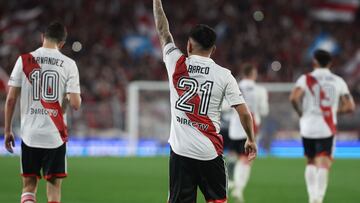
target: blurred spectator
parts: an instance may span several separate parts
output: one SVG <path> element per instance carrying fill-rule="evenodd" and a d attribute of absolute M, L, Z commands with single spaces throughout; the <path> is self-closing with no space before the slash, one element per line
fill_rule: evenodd
<path fill-rule="evenodd" d="M 63 52 L 76 60 L 80 69 L 84 102 L 90 102 L 108 99 L 115 96 L 124 102 L 127 83 L 133 80 L 164 80 L 167 76 L 164 68 L 161 62 L 157 39 L 153 27 L 151 1 L 131 0 L 113 0 L 107 1 L 83 0 L 44 1 L 40 0 L 20 0 L 16 1 L 0 1 L 0 29 L 1 33 L 0 42 L 0 63 L 9 74 L 19 54 L 33 50 L 41 44 L 39 35 L 43 25 L 55 20 L 62 20 L 68 27 L 70 37 Z M 214 57 L 221 64 L 233 70 L 235 75 L 240 62 L 252 62 L 258 64 L 261 81 L 275 81 L 280 82 L 291 81 L 301 73 L 310 69 L 310 61 L 304 60 L 310 45 L 317 35 L 326 30 L 338 43 L 341 51 L 336 57 L 335 72 L 344 75 L 342 67 L 355 53 L 360 46 L 360 40 L 357 36 L 360 28 L 358 19 L 352 22 L 316 22 L 310 12 L 314 5 L 310 0 L 296 0 L 291 2 L 279 0 L 274 1 L 258 0 L 231 1 L 213 0 L 204 1 L 200 0 L 190 1 L 185 4 L 180 0 L 172 0 L 171 3 L 165 1 L 165 7 L 170 19 L 171 29 L 178 44 L 184 51 L 187 33 L 191 26 L 197 23 L 206 23 L 216 28 L 219 34 L 218 50 Z M 280 69 L 273 70 L 271 64 L 275 61 L 280 62 Z M 141 50 L 140 55 L 134 56 L 131 49 L 138 49 L 140 45 Z M 74 49 L 74 41 L 78 41 L 82 44 L 79 50 Z M 154 47 L 141 48 L 144 43 L 150 43 Z M 135 36 L 141 37 L 129 42 L 125 40 Z M 130 50 L 126 43 L 130 43 Z"/>

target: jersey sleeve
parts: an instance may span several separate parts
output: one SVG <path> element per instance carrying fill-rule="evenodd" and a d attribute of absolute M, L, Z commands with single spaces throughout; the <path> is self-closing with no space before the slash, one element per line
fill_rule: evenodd
<path fill-rule="evenodd" d="M 79 74 L 77 66 L 75 62 L 74 62 L 70 69 L 66 84 L 66 90 L 65 88 L 66 93 L 80 93 L 80 89 Z"/>
<path fill-rule="evenodd" d="M 243 96 L 237 83 L 235 78 L 230 74 L 228 82 L 226 86 L 225 93 L 225 98 L 230 106 L 232 106 L 245 103 L 244 97 Z"/>
<path fill-rule="evenodd" d="M 167 69 L 169 73 L 172 73 L 174 71 L 175 67 L 176 64 L 179 59 L 183 54 L 176 46 L 174 43 L 168 43 L 168 44 L 164 46 L 163 53 L 163 60 Z"/>
<path fill-rule="evenodd" d="M 342 78 L 340 81 L 340 94 L 341 96 L 345 95 L 350 94 L 350 92 L 348 87 L 346 83 Z"/>
<path fill-rule="evenodd" d="M 305 75 L 303 75 L 296 81 L 295 86 L 296 87 L 298 87 L 302 89 L 306 89 L 306 79 Z"/>
<path fill-rule="evenodd" d="M 22 61 L 21 57 L 19 57 L 16 62 L 10 77 L 8 84 L 10 86 L 17 87 L 21 87 L 22 83 L 22 76 L 23 72 Z"/>

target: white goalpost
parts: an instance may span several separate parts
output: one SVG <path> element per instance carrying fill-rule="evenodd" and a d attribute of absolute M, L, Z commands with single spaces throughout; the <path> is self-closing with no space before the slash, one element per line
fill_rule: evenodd
<path fill-rule="evenodd" d="M 135 81 L 130 83 L 128 87 L 127 108 L 127 123 L 126 123 L 128 135 L 129 147 L 129 155 L 135 155 L 137 148 L 139 139 L 154 139 L 165 143 L 169 135 L 170 121 L 170 110 L 169 87 L 169 83 L 166 81 Z M 283 102 L 288 104 L 287 97 L 293 86 L 293 83 L 258 83 L 267 89 L 269 93 L 270 105 L 270 110 L 274 105 L 281 109 L 283 105 L 278 102 L 279 98 Z M 281 93 L 282 98 L 276 95 Z M 271 100 L 274 100 L 272 105 Z"/>

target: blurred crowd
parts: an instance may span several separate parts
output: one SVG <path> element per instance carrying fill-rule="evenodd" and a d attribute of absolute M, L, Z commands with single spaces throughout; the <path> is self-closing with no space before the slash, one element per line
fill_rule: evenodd
<path fill-rule="evenodd" d="M 85 102 L 95 102 L 118 98 L 120 102 L 125 102 L 127 84 L 134 80 L 167 80 L 167 75 L 162 60 L 152 18 L 152 1 L 144 0 L 71 0 L 52 1 L 38 0 L 0 1 L 0 66 L 9 74 L 17 58 L 21 53 L 32 51 L 41 45 L 40 34 L 46 25 L 52 21 L 59 20 L 67 26 L 69 34 L 63 53 L 75 59 L 80 70 L 82 95 Z M 216 52 L 214 58 L 218 63 L 232 70 L 235 75 L 239 73 L 239 66 L 245 62 L 251 62 L 258 66 L 261 81 L 292 82 L 302 73 L 311 69 L 311 61 L 307 57 L 309 49 L 315 38 L 323 32 L 330 33 L 332 37 L 338 44 L 340 51 L 335 55 L 334 72 L 349 78 L 354 93 L 359 95 L 360 89 L 358 78 L 346 73 L 346 65 L 355 57 L 360 45 L 360 24 L 358 14 L 352 22 L 329 22 L 319 21 L 311 17 L 310 12 L 313 1 L 309 0 L 295 0 L 291 1 L 279 0 L 270 1 L 266 0 L 194 0 L 190 1 L 178 0 L 163 0 L 165 10 L 168 16 L 171 30 L 178 46 L 185 52 L 187 34 L 192 26 L 198 23 L 208 24 L 215 28 L 219 36 Z M 140 36 L 150 42 L 151 48 L 136 54 L 131 49 L 138 41 L 126 41 L 130 36 Z"/>

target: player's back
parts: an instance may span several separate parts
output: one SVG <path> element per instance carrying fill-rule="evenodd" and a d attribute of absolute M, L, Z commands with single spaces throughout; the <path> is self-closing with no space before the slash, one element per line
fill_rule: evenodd
<path fill-rule="evenodd" d="M 171 132 L 169 141 L 174 152 L 181 155 L 202 160 L 209 160 L 214 158 L 221 154 L 223 149 L 223 141 L 221 135 L 218 134 L 220 130 L 220 123 L 221 105 L 225 97 L 231 105 L 242 104 L 244 102 L 236 82 L 230 71 L 218 65 L 210 58 L 194 55 L 187 57 L 180 52 L 173 44 L 168 44 L 164 49 L 164 59 L 168 71 L 170 84 L 172 122 L 171 125 Z"/>
<path fill-rule="evenodd" d="M 260 125 L 261 121 L 261 116 L 265 116 L 267 115 L 269 110 L 268 105 L 268 101 L 267 90 L 263 87 L 257 84 L 254 80 L 244 79 L 239 82 L 239 86 L 241 91 L 243 94 L 248 107 L 249 107 L 250 111 L 253 115 L 254 118 L 253 118 L 257 125 Z"/>
<path fill-rule="evenodd" d="M 261 116 L 266 116 L 269 112 L 267 91 L 264 87 L 257 85 L 254 80 L 244 79 L 239 82 L 239 86 L 242 93 L 249 109 L 252 114 L 254 123 L 254 130 L 256 134 L 258 130 L 258 127 L 261 123 Z M 233 115 L 231 117 L 229 127 L 229 137 L 234 140 L 242 139 L 246 139 L 247 136 L 245 131 L 241 124 L 239 117 L 236 111 L 233 111 Z"/>
<path fill-rule="evenodd" d="M 21 107 L 21 133 L 23 141 L 28 145 L 33 147 L 50 148 L 54 148 L 59 146 L 66 140 L 66 117 L 63 116 L 62 107 L 63 98 L 67 92 L 80 92 L 78 77 L 78 71 L 75 62 L 56 49 L 50 49 L 42 47 L 30 53 L 21 55 L 17 61 L 10 80 L 10 85 L 21 87 L 21 97 L 20 101 Z"/>
<path fill-rule="evenodd" d="M 348 87 L 342 78 L 334 74 L 328 68 L 318 68 L 313 71 L 300 77 L 295 86 L 301 87 L 304 91 L 303 103 L 302 104 L 303 114 L 300 121 L 301 134 L 306 137 L 315 138 L 319 138 L 331 136 L 335 133 L 335 126 L 337 122 L 337 112 L 339 104 L 340 96 L 349 93 Z"/>

